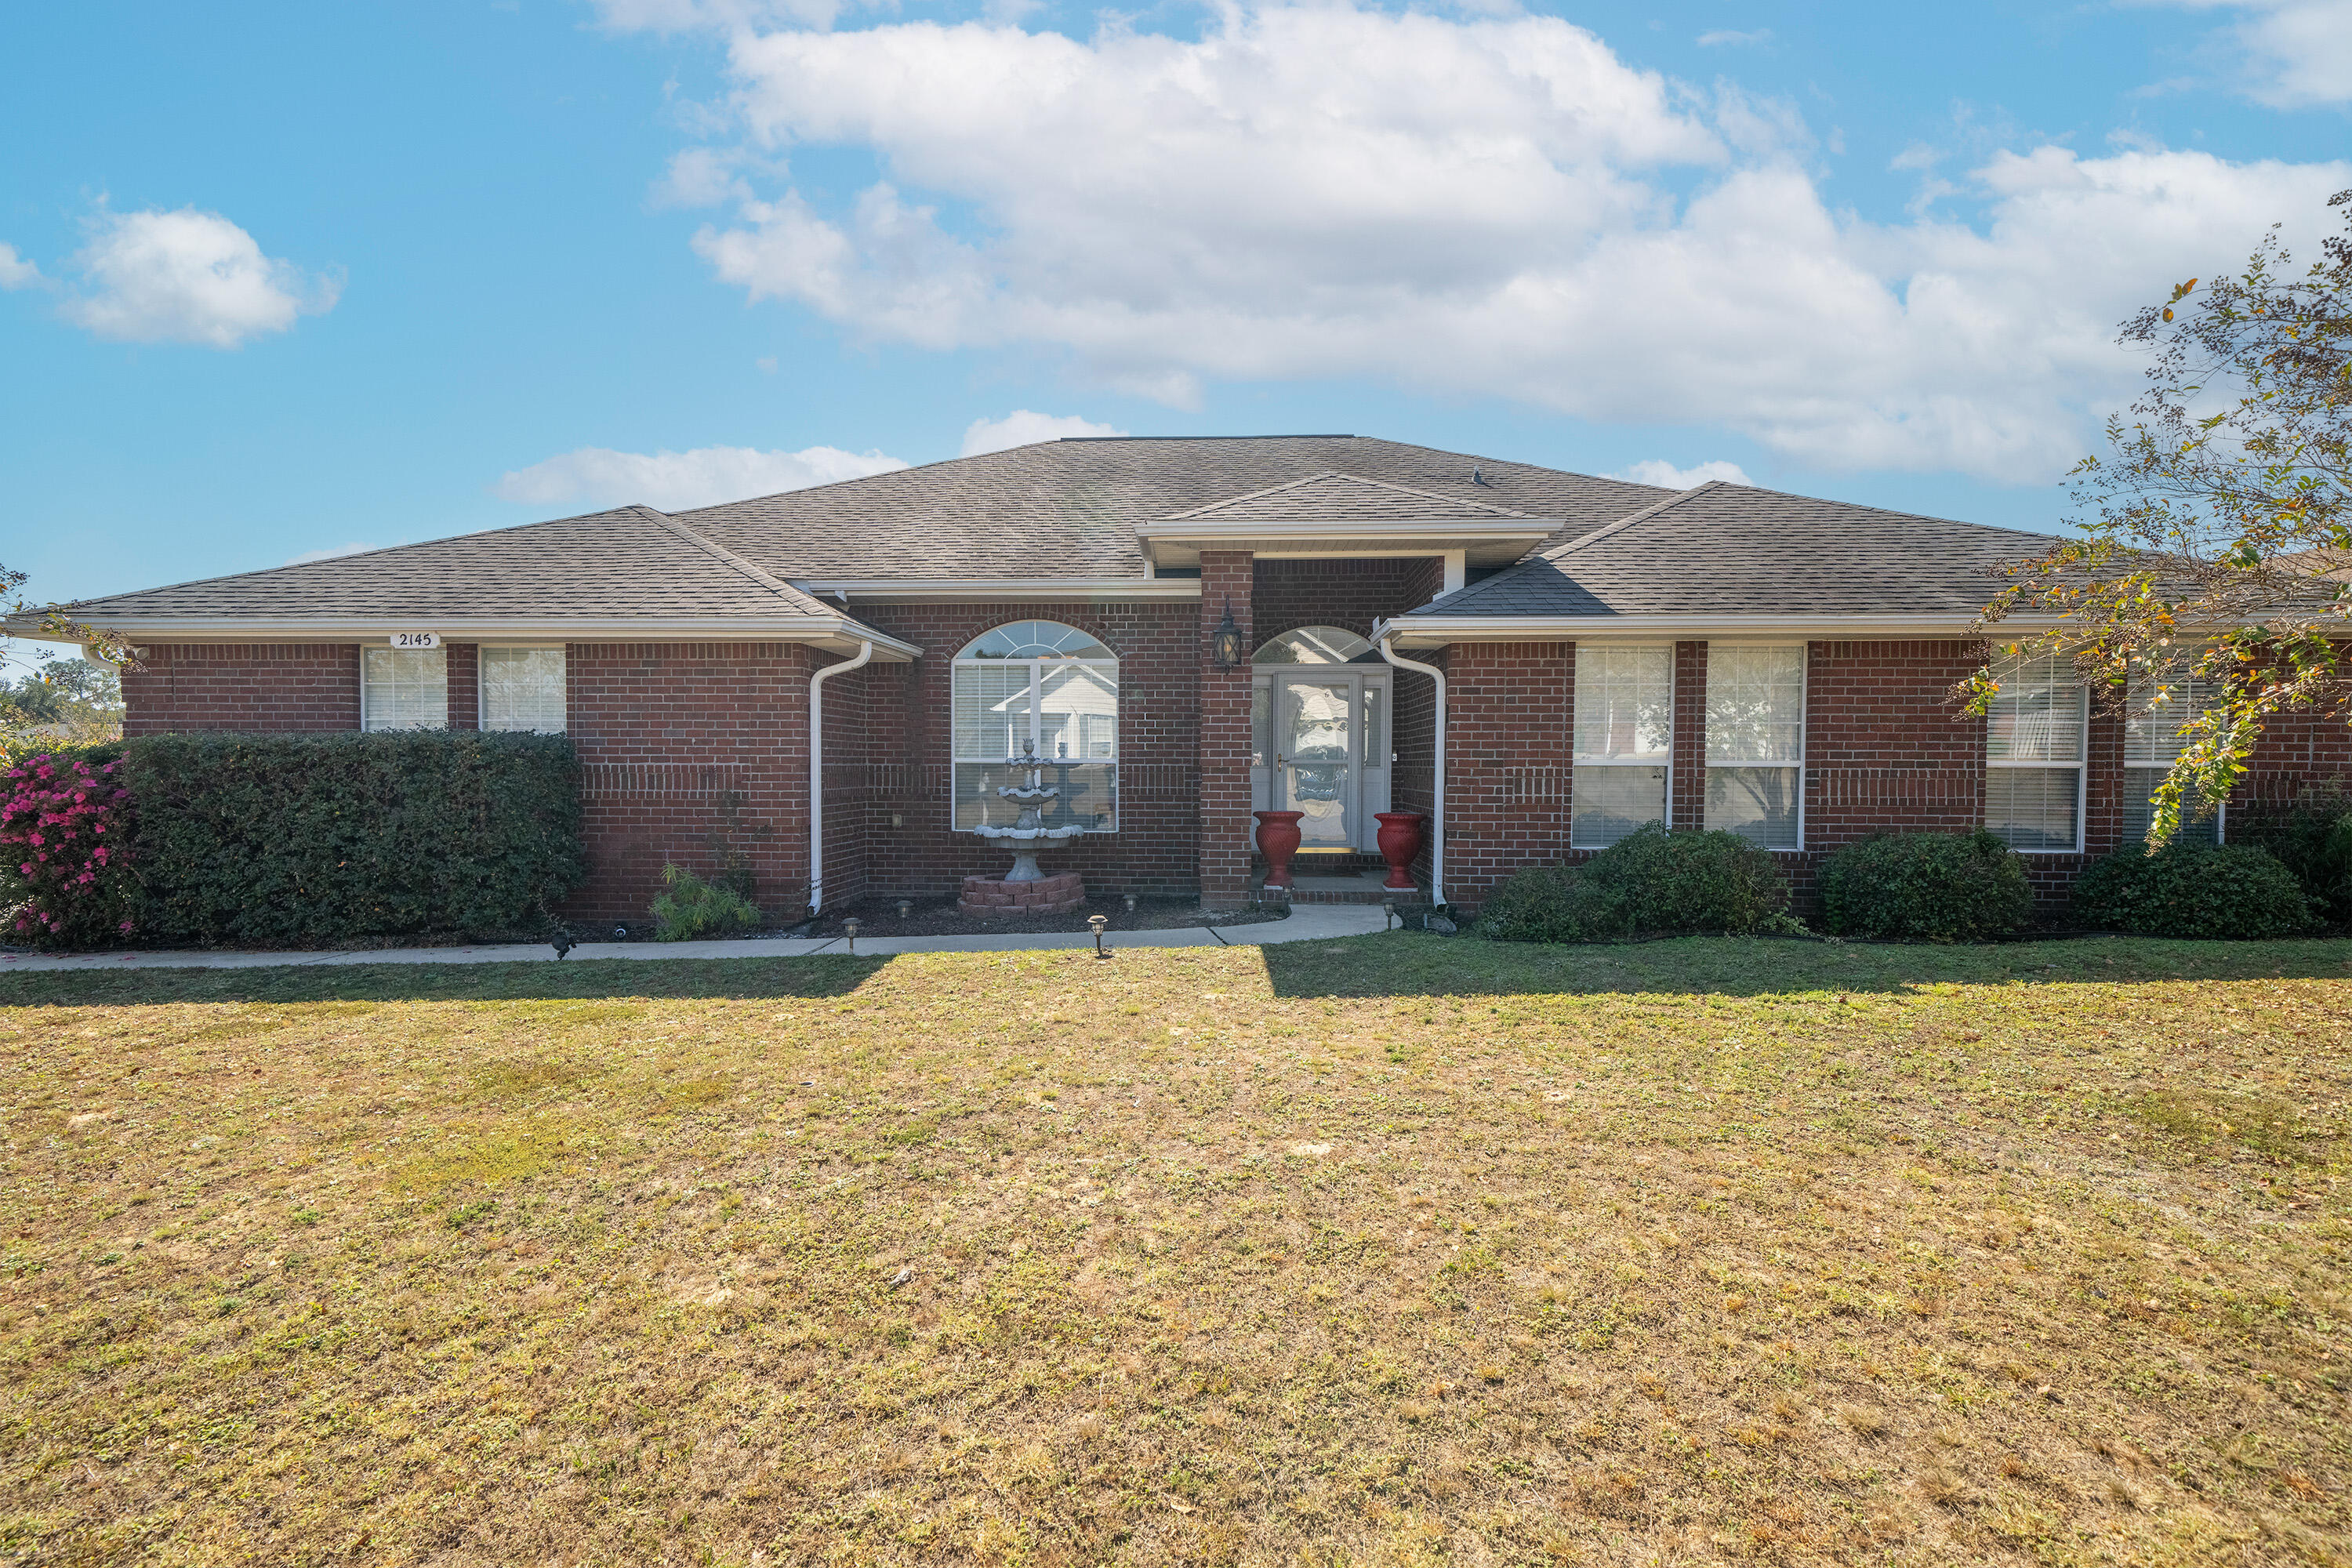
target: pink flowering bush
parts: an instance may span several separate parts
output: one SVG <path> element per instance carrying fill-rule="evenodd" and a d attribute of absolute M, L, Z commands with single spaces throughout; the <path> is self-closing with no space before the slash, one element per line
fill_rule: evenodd
<path fill-rule="evenodd" d="M 128 792 L 118 780 L 119 758 L 47 752 L 24 757 L 0 775 L 0 915 L 6 940 L 45 946 L 93 947 L 124 940 L 134 931 L 139 888 L 131 871 L 131 833 Z"/>

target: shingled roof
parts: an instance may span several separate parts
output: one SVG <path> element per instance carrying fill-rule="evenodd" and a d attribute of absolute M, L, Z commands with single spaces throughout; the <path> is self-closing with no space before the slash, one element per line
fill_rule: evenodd
<path fill-rule="evenodd" d="M 1500 519 L 1538 522 L 1545 521 L 1504 506 L 1420 489 L 1347 473 L 1325 472 L 1171 515 L 1165 521 L 1211 521 L 1238 523 L 1305 522 L 1367 523 L 1370 522 L 1485 521 Z"/>
<path fill-rule="evenodd" d="M 84 601 L 70 608 L 79 620 L 145 628 L 196 622 L 334 624 L 358 619 L 426 626 L 502 619 L 556 624 L 737 620 L 763 623 L 828 623 L 863 633 L 845 615 L 652 508 L 633 507 Z"/>
<path fill-rule="evenodd" d="M 1998 590 L 1997 568 L 2047 552 L 2051 537 L 1714 481 L 1658 500 L 1618 521 L 1538 552 L 1513 566 L 1400 618 L 1402 625 L 1429 619 L 1591 617 L 1916 616 L 1937 619 L 1973 616 Z"/>
<path fill-rule="evenodd" d="M 1672 493 L 1655 488 L 1358 436 L 1065 439 L 680 513 L 677 519 L 780 576 L 798 580 L 1114 579 L 1143 576 L 1146 566 L 1135 527 L 1311 479 L 1347 475 L 1359 497 L 1380 483 L 1422 493 L 1416 509 L 1451 503 L 1463 518 L 1518 515 L 1558 521 L 1553 542 L 1574 537 Z"/>

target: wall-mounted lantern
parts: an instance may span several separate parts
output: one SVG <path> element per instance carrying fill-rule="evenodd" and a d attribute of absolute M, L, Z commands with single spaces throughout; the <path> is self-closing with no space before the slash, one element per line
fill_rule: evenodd
<path fill-rule="evenodd" d="M 1229 597 L 1222 621 L 1213 632 L 1211 638 L 1213 659 L 1215 667 L 1221 669 L 1231 669 L 1244 663 L 1246 651 L 1242 632 L 1234 620 Z"/>

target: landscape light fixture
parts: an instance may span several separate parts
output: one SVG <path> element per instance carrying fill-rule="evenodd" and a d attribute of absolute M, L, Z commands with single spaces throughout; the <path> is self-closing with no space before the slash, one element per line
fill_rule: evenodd
<path fill-rule="evenodd" d="M 846 952 L 855 954 L 855 943 L 858 931 L 859 922 L 856 918 L 845 920 L 844 924 L 847 946 Z"/>
<path fill-rule="evenodd" d="M 1106 915 L 1095 914 L 1088 917 L 1088 923 L 1092 930 L 1095 942 L 1095 957 L 1098 960 L 1107 960 L 1109 956 L 1103 945 L 1103 938 L 1108 921 Z"/>
<path fill-rule="evenodd" d="M 1243 635 L 1234 619 L 1229 596 L 1222 621 L 1213 633 L 1211 638 L 1213 659 L 1215 667 L 1221 669 L 1231 669 L 1242 664 L 1245 654 Z"/>

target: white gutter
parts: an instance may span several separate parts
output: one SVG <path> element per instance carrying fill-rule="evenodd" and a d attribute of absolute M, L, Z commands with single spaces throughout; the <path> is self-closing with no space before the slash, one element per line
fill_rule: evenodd
<path fill-rule="evenodd" d="M 809 843 L 810 874 L 808 907 L 812 919 L 823 910 L 823 742 L 822 683 L 831 677 L 862 668 L 871 660 L 876 647 L 871 640 L 864 642 L 856 658 L 819 668 L 811 674 L 808 715 L 809 755 Z"/>
<path fill-rule="evenodd" d="M 1184 599 L 1200 597 L 1200 579 L 1138 577 L 1134 578 L 917 579 L 798 578 L 794 585 L 812 595 L 830 597 L 839 593 L 876 602 L 946 602 L 1002 599 Z"/>
<path fill-rule="evenodd" d="M 1435 681 L 1435 718 L 1431 902 L 1441 907 L 1445 903 L 1443 889 L 1445 795 L 1445 762 L 1447 747 L 1447 711 L 1446 681 L 1444 672 L 1433 665 L 1398 656 L 1387 637 L 1391 628 L 1385 625 L 1375 627 L 1375 644 L 1385 661 L 1393 667 L 1426 674 Z"/>
<path fill-rule="evenodd" d="M 740 642 L 785 641 L 822 647 L 844 653 L 867 643 L 884 662 L 905 662 L 919 656 L 923 649 L 838 616 L 582 617 L 448 616 L 392 612 L 378 615 L 272 620 L 226 616 L 113 616 L 68 605 L 62 610 L 137 643 L 207 643 L 338 642 L 383 646 L 394 630 L 437 631 L 446 642 L 642 642 L 659 641 Z M 47 641 L 74 641 L 46 630 L 38 615 L 0 623 L 6 635 Z"/>
<path fill-rule="evenodd" d="M 1933 618 L 1914 615 L 1851 615 L 1826 616 L 1747 615 L 1687 615 L 1549 616 L 1510 616 L 1435 613 L 1406 615 L 1389 624 L 1389 631 L 1407 647 L 1423 647 L 1473 641 L 1595 641 L 1630 638 L 1654 640 L 1661 637 L 1779 639 L 1807 638 L 1879 639 L 1998 637 L 1972 616 Z M 2026 631 L 2058 624 L 2052 616 L 2015 616 L 1999 625 Z"/>

